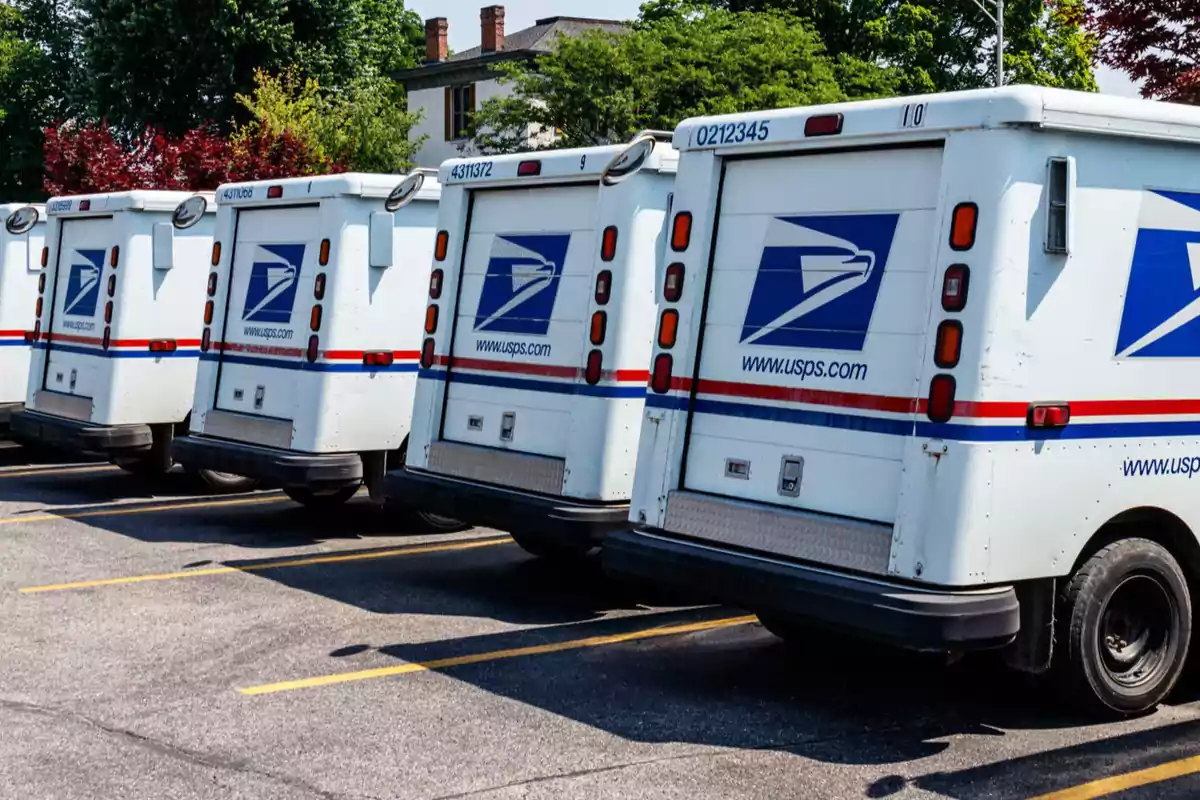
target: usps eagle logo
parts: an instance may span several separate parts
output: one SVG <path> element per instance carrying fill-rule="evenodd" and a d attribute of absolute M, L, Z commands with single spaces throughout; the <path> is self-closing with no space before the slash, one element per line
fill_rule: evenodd
<path fill-rule="evenodd" d="M 537 335 L 547 335 L 570 241 L 570 234 L 540 234 L 536 235 L 497 235 L 494 240 L 474 325 L 475 331 L 498 332 Z"/>
<path fill-rule="evenodd" d="M 99 294 L 100 281 L 105 250 L 74 250 L 75 256 L 69 270 L 66 291 L 66 296 L 63 313 L 68 316 L 91 317 L 95 315 Z"/>
<path fill-rule="evenodd" d="M 1137 233 L 1115 352 L 1117 358 L 1170 357 L 1200 357 L 1200 194 L 1153 190 L 1143 193 Z"/>
<path fill-rule="evenodd" d="M 245 321 L 281 324 L 289 324 L 291 320 L 305 248 L 305 244 L 271 244 L 257 246 L 246 294 L 243 315 Z"/>
<path fill-rule="evenodd" d="M 770 220 L 740 339 L 741 344 L 796 348 L 811 348 L 862 351 L 900 216 L 896 214 L 865 214 L 855 215 L 780 217 Z"/>

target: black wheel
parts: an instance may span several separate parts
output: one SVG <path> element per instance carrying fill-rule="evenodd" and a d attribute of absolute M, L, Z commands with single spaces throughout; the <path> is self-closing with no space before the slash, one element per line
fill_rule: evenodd
<path fill-rule="evenodd" d="M 232 493 L 252 491 L 260 486 L 261 481 L 257 479 L 239 475 L 207 469 L 188 470 L 194 473 L 210 490 L 216 493 Z"/>
<path fill-rule="evenodd" d="M 301 488 L 285 488 L 284 491 L 287 496 L 296 502 L 315 510 L 331 509 L 343 505 L 357 493 L 359 486 L 355 485 L 331 490 L 313 490 Z"/>
<path fill-rule="evenodd" d="M 1191 603 L 1185 577 L 1175 559 L 1165 548 L 1149 540 L 1133 538 L 1110 543 L 1087 560 L 1063 587 L 1059 602 L 1056 662 L 1056 673 L 1064 689 L 1085 710 L 1093 714 L 1125 716 L 1151 710 L 1171 692 L 1184 667 L 1191 635 Z"/>
<path fill-rule="evenodd" d="M 532 555 L 549 560 L 562 561 L 575 561 L 583 559 L 595 546 L 589 539 L 579 542 L 565 542 L 558 539 L 528 532 L 509 532 L 513 539 L 521 548 Z"/>
<path fill-rule="evenodd" d="M 797 644 L 807 641 L 812 641 L 813 628 L 798 620 L 782 615 L 766 612 L 758 612 L 757 616 L 760 623 L 766 630 L 778 638 L 790 644 Z"/>
<path fill-rule="evenodd" d="M 419 525 L 430 531 L 440 533 L 455 532 L 469 529 L 471 526 L 455 519 L 422 510 L 417 506 L 405 502 L 400 498 L 389 498 L 389 501 L 401 506 L 407 514 L 417 521 Z M 401 469 L 406 462 L 408 440 L 406 437 L 399 450 L 388 453 L 386 467 L 387 471 Z"/>

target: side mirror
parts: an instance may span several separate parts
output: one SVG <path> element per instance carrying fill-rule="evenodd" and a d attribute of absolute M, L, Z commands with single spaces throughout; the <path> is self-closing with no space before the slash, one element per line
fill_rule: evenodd
<path fill-rule="evenodd" d="M 372 212 L 369 222 L 369 265 L 374 268 L 385 268 L 393 266 L 394 231 L 395 221 L 393 213 L 385 212 Z"/>
<path fill-rule="evenodd" d="M 39 213 L 37 209 L 31 206 L 26 206 L 16 210 L 7 218 L 5 226 L 9 234 L 16 235 L 22 235 L 29 232 L 39 220 Z"/>
<path fill-rule="evenodd" d="M 170 223 L 156 223 L 153 228 L 152 238 L 153 264 L 154 269 L 163 270 L 173 269 L 174 263 L 174 247 L 174 226 Z"/>

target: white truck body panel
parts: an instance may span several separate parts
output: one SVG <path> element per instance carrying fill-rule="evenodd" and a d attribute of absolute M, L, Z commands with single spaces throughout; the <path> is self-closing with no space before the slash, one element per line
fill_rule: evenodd
<path fill-rule="evenodd" d="M 416 470 L 476 478 L 493 485 L 592 502 L 625 503 L 629 497 L 655 314 L 654 271 L 676 163 L 674 148 L 659 142 L 644 169 L 616 186 L 601 186 L 599 173 L 625 148 L 618 146 L 449 161 L 440 169 L 444 188 L 438 227 L 450 237 L 445 259 L 433 265 L 445 275 L 434 363 L 420 372 L 408 466 Z M 598 310 L 607 315 L 606 333 L 599 345 L 589 342 L 591 318 Z M 450 451 L 493 464 L 482 472 L 451 463 Z M 593 385 L 586 380 L 586 364 L 592 351 L 602 354 L 602 374 Z M 603 235 L 609 226 L 618 230 L 613 260 L 602 258 Z M 611 298 L 601 304 L 596 297 L 597 279 L 604 271 L 611 275 Z M 538 175 L 518 175 L 522 162 L 539 162 Z M 445 443 L 463 444 L 476 449 L 454 452 Z"/>
<path fill-rule="evenodd" d="M 100 425 L 180 423 L 189 412 L 199 351 L 204 279 L 212 242 L 214 213 L 206 213 L 196 225 L 184 230 L 172 230 L 173 268 L 156 270 L 153 265 L 153 233 L 155 225 L 169 224 L 176 205 L 195 194 L 183 192 L 140 191 L 53 199 L 47 202 L 49 255 L 44 304 L 33 345 L 26 407 L 32 410 L 94 422 Z M 151 352 L 151 341 L 174 341 L 174 351 Z M 111 320 L 106 322 L 106 306 L 111 303 Z"/>
<path fill-rule="evenodd" d="M 194 399 L 192 433 L 317 454 L 396 450 L 403 444 L 410 426 L 422 317 L 429 280 L 439 186 L 431 174 L 415 199 L 390 217 L 394 229 L 391 267 L 369 266 L 370 216 L 384 212 L 383 200 L 405 176 L 350 174 L 233 184 L 219 188 L 218 240 L 224 244 L 219 263 L 213 267 L 215 294 L 209 349 L 203 353 Z M 391 352 L 392 365 L 367 366 L 365 353 Z M 306 354 L 312 336 L 317 336 L 318 357 L 311 362 Z M 321 264 L 322 240 L 328 240 L 328 263 Z M 319 331 L 312 331 L 312 314 L 320 313 Z M 279 187 L 279 197 L 267 197 L 272 187 Z"/>
<path fill-rule="evenodd" d="M 24 403 L 27 393 L 31 344 L 25 338 L 33 329 L 38 280 L 43 271 L 40 260 L 46 233 L 45 206 L 35 205 L 39 215 L 38 221 L 26 234 L 12 235 L 0 225 L 0 361 L 0 404 Z M 26 204 L 0 204 L 0 221 L 4 219 Z"/>
<path fill-rule="evenodd" d="M 1190 482 L 1200 469 L 1200 376 L 1185 367 L 1200 356 L 1200 109 L 1026 87 L 688 120 L 675 133 L 681 155 L 674 209 L 694 216 L 690 247 L 666 255 L 687 269 L 670 392 L 648 394 L 631 513 L 634 523 L 719 547 L 944 587 L 976 587 L 1069 574 L 1086 543 L 1104 523 L 1133 508 L 1160 508 L 1200 530 L 1200 497 Z M 1049 160 L 1070 160 L 1068 253 L 1047 250 Z M 970 267 L 968 302 L 961 312 L 944 311 L 940 298 L 945 270 L 956 263 Z M 957 320 L 963 327 L 961 358 L 952 368 L 934 364 L 935 332 L 942 320 Z M 926 414 L 934 375 L 951 375 L 957 383 L 952 419 L 935 423 Z M 979 206 L 975 245 L 957 252 L 950 243 L 953 208 L 968 202 Z M 1059 431 L 1027 426 L 1031 404 L 1070 403 L 1071 422 Z M 840 134 L 805 137 L 806 119 L 840 113 Z M 803 459 L 795 497 L 781 490 L 784 458 Z M 826 288 L 868 266 L 879 271 L 841 293 Z"/>

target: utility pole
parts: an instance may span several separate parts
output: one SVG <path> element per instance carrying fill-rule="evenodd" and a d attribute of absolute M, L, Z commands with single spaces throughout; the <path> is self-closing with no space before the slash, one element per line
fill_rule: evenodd
<path fill-rule="evenodd" d="M 994 24 L 996 28 L 997 37 L 995 57 L 996 61 L 995 66 L 996 70 L 995 85 L 999 87 L 1004 85 L 1004 65 L 1003 60 L 1005 39 L 1004 38 L 1004 0 L 972 0 Z M 996 10 L 994 14 L 988 9 L 989 4 Z"/>

